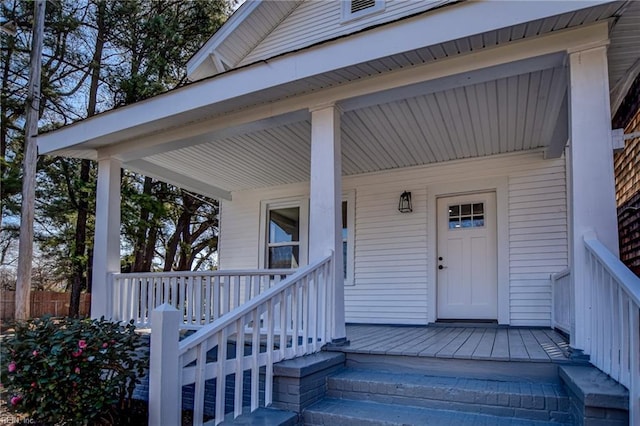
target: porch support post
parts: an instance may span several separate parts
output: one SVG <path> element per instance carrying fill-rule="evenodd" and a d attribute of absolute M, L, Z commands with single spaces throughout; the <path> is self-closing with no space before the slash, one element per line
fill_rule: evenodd
<path fill-rule="evenodd" d="M 587 252 L 583 239 L 586 232 L 595 232 L 599 240 L 616 256 L 619 252 L 614 179 L 613 156 L 611 136 L 611 119 L 608 74 L 606 40 L 599 46 L 569 53 L 570 86 L 569 95 L 569 104 L 570 138 L 567 163 L 569 172 L 569 215 L 570 231 L 569 250 L 574 309 L 574 323 L 571 330 L 571 347 L 589 352 L 591 333 L 590 323 L 591 309 L 591 291 L 586 287 L 589 274 Z"/>
<path fill-rule="evenodd" d="M 313 261 L 325 257 L 330 249 L 334 252 L 332 288 L 329 292 L 329 319 L 328 328 L 331 340 L 336 343 L 346 341 L 344 298 L 343 260 L 341 231 L 342 227 L 342 188 L 341 181 L 342 177 L 340 131 L 340 108 L 333 104 L 329 104 L 310 109 L 312 126 L 311 131 L 310 206 L 309 233 L 309 260 Z"/>
<path fill-rule="evenodd" d="M 98 160 L 98 170 L 96 204 L 96 211 L 93 264 L 93 274 L 91 292 L 91 318 L 99 318 L 104 315 L 108 320 L 111 316 L 111 292 L 109 288 L 108 273 L 120 272 L 120 220 L 121 210 L 120 189 L 121 161 L 111 158 Z"/>

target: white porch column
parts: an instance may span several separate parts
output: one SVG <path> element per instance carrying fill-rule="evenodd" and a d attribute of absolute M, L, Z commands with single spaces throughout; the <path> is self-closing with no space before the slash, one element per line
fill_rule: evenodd
<path fill-rule="evenodd" d="M 613 253 L 617 256 L 619 251 L 614 179 L 613 156 L 611 137 L 611 119 L 606 45 L 569 53 L 570 82 L 569 98 L 570 112 L 570 139 L 567 163 L 569 167 L 570 261 L 574 301 L 575 323 L 571 333 L 571 347 L 588 351 L 591 332 L 588 320 L 591 314 L 591 299 L 589 289 L 585 289 L 585 278 L 589 273 L 586 262 L 587 254 L 583 239 L 586 232 L 593 231 L 601 242 Z"/>
<path fill-rule="evenodd" d="M 93 273 L 91 299 L 91 318 L 99 318 L 104 315 L 108 320 L 111 316 L 111 291 L 106 287 L 110 284 L 107 279 L 107 273 L 120 272 L 120 220 L 121 212 L 120 187 L 121 161 L 111 158 L 98 160 L 98 172 L 96 202 L 96 215 L 93 262 Z"/>
<path fill-rule="evenodd" d="M 330 292 L 329 330 L 332 341 L 337 342 L 343 342 L 346 338 L 344 299 L 343 260 L 341 231 L 342 233 L 342 219 L 341 206 L 342 200 L 341 169 L 340 116 L 341 112 L 337 106 L 330 104 L 311 109 L 312 124 L 311 135 L 310 215 L 309 224 L 309 260 L 313 261 L 326 256 L 329 250 L 334 250 L 333 287 Z"/>

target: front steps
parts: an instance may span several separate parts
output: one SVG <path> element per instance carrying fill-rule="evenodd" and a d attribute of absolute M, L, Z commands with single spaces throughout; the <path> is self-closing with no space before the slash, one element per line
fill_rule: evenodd
<path fill-rule="evenodd" d="M 327 379 L 327 397 L 305 410 L 303 414 L 304 425 L 338 425 L 355 423 L 359 425 L 550 425 L 574 424 L 569 409 L 570 405 L 568 396 L 560 384 L 551 382 L 511 381 L 466 378 L 446 377 L 404 372 L 398 373 L 364 369 L 347 368 Z"/>
<path fill-rule="evenodd" d="M 520 419 L 451 411 L 430 409 L 418 407 L 376 403 L 364 401 L 326 398 L 304 412 L 304 425 L 309 426 L 331 425 L 336 426 L 342 425 L 403 426 L 413 425 L 420 426 L 529 426 L 558 425 L 554 423 Z"/>

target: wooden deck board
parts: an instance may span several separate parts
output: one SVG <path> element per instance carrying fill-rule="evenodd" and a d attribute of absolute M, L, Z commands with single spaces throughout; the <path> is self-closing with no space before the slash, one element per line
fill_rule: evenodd
<path fill-rule="evenodd" d="M 557 342 L 550 338 L 550 337 L 544 330 L 540 329 L 541 330 L 532 330 L 532 334 L 536 337 L 540 345 L 550 357 L 553 360 L 565 359 L 565 349 L 559 346 Z"/>
<path fill-rule="evenodd" d="M 508 334 L 506 329 L 495 329 L 496 335 L 493 348 L 491 355 L 491 359 L 502 360 L 510 360 L 510 356 L 508 338 Z"/>
<path fill-rule="evenodd" d="M 518 329 L 508 329 L 509 347 L 509 353 L 510 359 L 515 360 L 529 360 L 530 358 L 526 349 L 522 338 Z"/>
<path fill-rule="evenodd" d="M 400 345 L 397 349 L 397 352 L 403 355 L 413 356 L 417 356 L 420 351 L 420 348 L 425 346 L 426 342 L 436 337 L 440 333 L 445 329 L 428 328 L 425 333 L 416 339 L 412 342 L 408 342 L 404 345 Z"/>
<path fill-rule="evenodd" d="M 492 326 L 483 327 L 471 326 L 444 326 L 440 325 L 422 326 L 405 326 L 347 325 L 347 337 L 350 341 L 350 345 L 339 349 L 346 352 L 389 355 L 505 361 L 558 362 L 567 360 L 565 353 L 568 343 L 564 337 L 551 329 L 537 328 L 504 328 Z"/>
<path fill-rule="evenodd" d="M 527 329 L 521 329 L 520 332 L 526 349 L 530 358 L 531 359 L 539 361 L 546 361 L 551 360 L 549 356 L 546 352 L 541 346 L 533 335 L 531 330 Z"/>
<path fill-rule="evenodd" d="M 465 328 L 452 340 L 437 353 L 436 352 L 436 357 L 441 358 L 453 358 L 455 354 L 469 338 L 472 335 L 473 329 L 469 328 Z"/>
<path fill-rule="evenodd" d="M 395 337 L 391 338 L 382 344 L 378 347 L 374 345 L 370 352 L 372 354 L 385 354 L 389 352 L 393 353 L 397 351 L 397 347 L 415 339 L 417 337 L 423 334 L 425 331 L 418 328 L 413 328 L 407 331 L 399 332 Z"/>
<path fill-rule="evenodd" d="M 431 344 L 418 353 L 419 356 L 431 357 L 435 357 L 435 355 L 453 340 L 457 336 L 465 329 L 461 328 L 451 328 L 447 334 L 443 336 L 439 336 L 439 338 L 434 340 Z"/>
<path fill-rule="evenodd" d="M 360 352 L 365 353 L 369 352 L 368 348 L 372 346 L 379 345 L 384 342 L 385 342 L 388 337 L 398 332 L 395 328 L 386 326 L 385 327 L 381 327 L 363 336 L 358 339 L 354 339 L 351 343 L 352 347 Z"/>
<path fill-rule="evenodd" d="M 491 359 L 491 353 L 492 353 L 495 340 L 495 334 L 494 330 L 485 329 L 482 337 L 476 349 L 472 354 L 471 359 L 486 360 Z"/>
<path fill-rule="evenodd" d="M 471 358 L 474 352 L 477 348 L 481 341 L 485 332 L 485 330 L 481 328 L 473 329 L 471 336 L 464 342 L 464 343 L 455 353 L 453 356 L 456 358 Z"/>

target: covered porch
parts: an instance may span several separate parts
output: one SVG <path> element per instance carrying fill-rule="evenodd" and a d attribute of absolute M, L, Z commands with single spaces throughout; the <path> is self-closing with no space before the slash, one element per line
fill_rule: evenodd
<path fill-rule="evenodd" d="M 505 16 L 489 24 L 468 16 L 471 11 L 456 7 L 444 20 L 465 18 L 474 24 L 468 28 L 442 26 L 443 31 L 425 33 L 425 16 L 412 17 L 243 67 L 77 124 L 41 138 L 42 152 L 96 159 L 99 163 L 95 249 L 92 315 L 149 324 L 153 320 L 158 368 L 155 401 L 179 400 L 174 377 L 196 385 L 196 414 L 202 418 L 205 382 L 251 371 L 251 410 L 259 405 L 257 381 L 261 367 L 267 370 L 265 404 L 270 404 L 273 363 L 319 351 L 322 345 L 352 340 L 346 351 L 409 351 L 408 335 L 426 344 L 413 349 L 432 358 L 461 356 L 556 361 L 561 359 L 563 341 L 550 329 L 560 323 L 569 331 L 572 347 L 593 355 L 598 366 L 638 393 L 638 295 L 628 290 L 628 278 L 615 267 L 618 246 L 613 177 L 609 78 L 624 78 L 618 66 L 629 58 L 609 48 L 610 18 L 620 5 L 602 4 L 581 15 L 550 2 L 526 15 L 531 22 Z M 214 273 L 120 274 L 120 169 L 124 167 L 221 200 L 220 271 Z M 487 261 L 464 260 L 477 266 L 465 275 L 486 274 L 482 294 L 490 294 L 487 310 L 471 311 L 473 301 L 447 315 L 439 297 L 463 282 L 455 274 L 456 248 L 441 254 L 444 230 L 486 220 L 493 228 L 474 253 L 492 252 Z M 538 326 L 547 330 L 444 328 L 407 329 L 396 336 L 396 329 L 345 326 L 350 317 L 364 322 L 373 317 L 378 321 L 426 325 L 442 319 L 491 319 L 500 324 Z M 254 345 L 249 355 L 209 362 L 206 352 L 225 348 L 230 340 Z M 270 233 L 272 212 L 293 209 L 291 231 L 281 240 Z M 397 210 L 398 195 L 412 191 L 413 213 L 405 214 Z M 272 270 L 276 251 L 284 251 L 292 273 Z M 176 347 L 179 325 L 200 329 Z M 235 415 L 242 413 L 242 386 L 235 394 Z M 617 360 L 611 348 L 625 354 Z M 256 348 L 267 341 L 265 353 Z M 224 403 L 217 399 L 218 416 Z M 558 318 L 555 309 L 570 316 Z M 621 333 L 605 332 L 623 326 Z"/>

